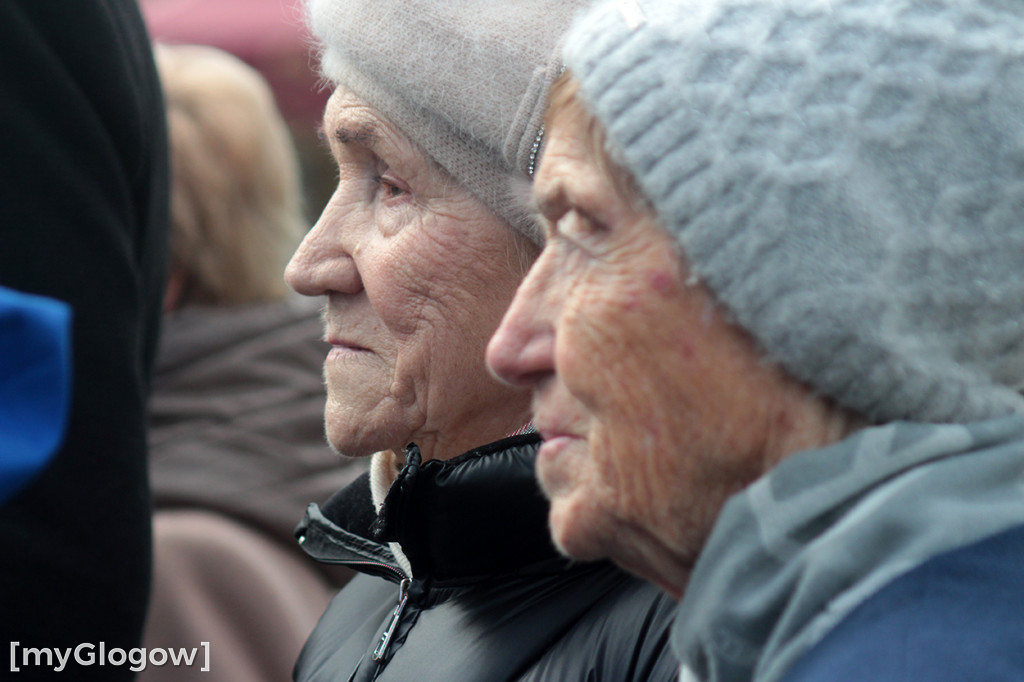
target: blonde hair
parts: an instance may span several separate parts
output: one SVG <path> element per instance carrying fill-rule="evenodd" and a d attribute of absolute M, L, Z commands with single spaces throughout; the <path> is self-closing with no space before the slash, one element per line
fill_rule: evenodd
<path fill-rule="evenodd" d="M 155 53 L 165 93 L 172 165 L 170 264 L 172 276 L 181 278 L 181 293 L 174 305 L 230 305 L 279 300 L 289 293 L 283 279 L 283 269 L 305 232 L 298 156 L 292 138 L 266 81 L 259 73 L 234 56 L 215 48 L 191 45 L 155 45 Z"/>

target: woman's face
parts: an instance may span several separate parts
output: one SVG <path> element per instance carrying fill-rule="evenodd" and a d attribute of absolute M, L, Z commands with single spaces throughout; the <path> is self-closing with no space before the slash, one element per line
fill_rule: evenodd
<path fill-rule="evenodd" d="M 528 420 L 529 392 L 502 384 L 489 374 L 484 363 L 485 346 L 521 280 L 531 247 L 514 237 L 509 227 L 435 165 L 396 128 L 354 94 L 340 88 L 331 96 L 325 112 L 323 130 L 338 168 L 338 186 L 315 226 L 307 235 L 286 269 L 286 281 L 301 294 L 327 297 L 324 314 L 325 336 L 331 347 L 324 366 L 327 394 L 325 418 L 328 441 L 343 455 L 360 456 L 417 442 L 426 458 L 448 458 L 521 427 Z"/>
<path fill-rule="evenodd" d="M 692 284 L 671 239 L 650 211 L 639 209 L 622 199 L 596 162 L 579 123 L 554 121 L 533 194 L 547 225 L 547 244 L 521 287 L 488 349 L 488 362 L 497 375 L 514 384 L 534 388 L 534 420 L 545 441 L 536 464 L 543 489 L 552 501 L 550 524 L 554 540 L 566 554 L 585 559 L 607 556 L 676 595 L 725 498 L 764 472 L 775 434 L 789 431 L 787 406 L 797 397 L 776 371 L 762 363 L 750 337 L 727 323 L 703 286 Z"/>

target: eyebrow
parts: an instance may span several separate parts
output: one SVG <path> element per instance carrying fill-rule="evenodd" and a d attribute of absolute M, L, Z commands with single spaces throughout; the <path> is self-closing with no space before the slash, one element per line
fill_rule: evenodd
<path fill-rule="evenodd" d="M 367 123 L 352 125 L 347 125 L 343 124 L 337 127 L 333 132 L 333 138 L 340 143 L 346 145 L 353 144 L 366 147 L 372 149 L 377 146 L 380 140 L 380 135 L 375 126 Z"/>
<path fill-rule="evenodd" d="M 388 165 L 396 164 L 405 167 L 421 161 L 435 171 L 442 173 L 447 177 L 449 173 L 432 158 L 412 143 L 399 131 L 395 131 L 378 121 L 359 120 L 355 116 L 337 122 L 333 129 L 324 129 L 325 139 L 328 135 L 326 130 L 330 130 L 329 137 L 341 145 L 358 147 L 369 152 Z M 410 154 L 410 150 L 416 153 L 415 160 Z"/>

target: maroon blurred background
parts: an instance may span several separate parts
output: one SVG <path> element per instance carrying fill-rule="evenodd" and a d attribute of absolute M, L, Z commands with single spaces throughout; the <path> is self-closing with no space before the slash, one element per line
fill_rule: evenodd
<path fill-rule="evenodd" d="M 282 113 L 288 121 L 302 160 L 308 216 L 313 221 L 332 191 L 334 175 L 329 156 L 316 137 L 316 132 L 329 92 L 320 85 L 312 42 L 304 26 L 300 0 L 140 0 L 140 6 L 154 40 L 160 42 L 210 45 L 232 53 L 261 72 L 271 85 Z"/>

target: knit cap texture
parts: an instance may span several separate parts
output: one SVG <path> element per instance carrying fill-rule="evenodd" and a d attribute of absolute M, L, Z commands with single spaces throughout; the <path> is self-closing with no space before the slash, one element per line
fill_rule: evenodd
<path fill-rule="evenodd" d="M 547 90 L 562 69 L 558 43 L 583 0 L 518 0 L 511 2 L 468 0 L 307 0 L 308 23 L 321 48 L 321 72 L 335 85 L 344 85 L 380 112 L 437 163 L 511 225 L 538 244 L 543 240 L 535 219 L 530 214 L 513 178 L 528 178 L 539 151 Z"/>
<path fill-rule="evenodd" d="M 876 421 L 966 422 L 1024 411 L 1024 171 L 1024 4 L 998 0 L 632 0 L 603 3 L 574 26 L 564 48 L 565 62 L 579 80 L 585 100 L 608 132 L 612 156 L 633 173 L 694 274 L 710 288 L 733 321 L 754 335 L 768 357 L 821 394 Z"/>

